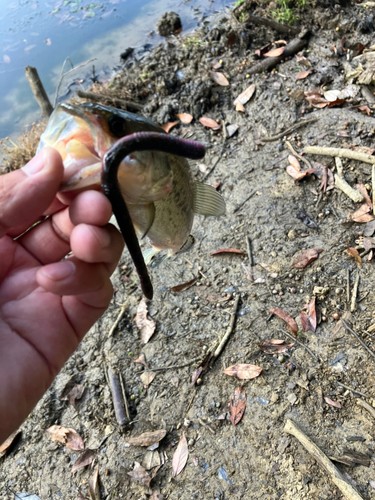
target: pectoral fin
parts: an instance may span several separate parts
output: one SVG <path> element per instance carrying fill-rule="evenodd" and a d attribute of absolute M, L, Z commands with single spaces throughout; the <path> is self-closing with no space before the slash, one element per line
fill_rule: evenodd
<path fill-rule="evenodd" d="M 149 203 L 146 210 L 147 224 L 145 232 L 142 234 L 141 239 L 144 239 L 147 234 L 149 231 L 154 221 L 155 217 L 155 204 L 153 203 Z"/>
<path fill-rule="evenodd" d="M 223 198 L 212 186 L 198 182 L 195 182 L 195 205 L 194 209 L 195 213 L 202 215 L 209 216 L 219 216 L 225 214 L 226 208 L 225 202 Z"/>

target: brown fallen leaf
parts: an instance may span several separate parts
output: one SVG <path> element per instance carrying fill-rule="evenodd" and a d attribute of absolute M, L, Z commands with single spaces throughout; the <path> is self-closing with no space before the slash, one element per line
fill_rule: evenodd
<path fill-rule="evenodd" d="M 301 167 L 300 163 L 296 157 L 292 155 L 289 155 L 288 158 L 288 160 L 293 168 L 298 171 L 301 171 Z"/>
<path fill-rule="evenodd" d="M 245 113 L 246 111 L 246 110 L 242 103 L 238 102 L 236 105 L 236 106 L 235 110 L 241 112 Z"/>
<path fill-rule="evenodd" d="M 323 250 L 321 249 L 306 249 L 299 253 L 294 257 L 292 261 L 291 266 L 297 268 L 304 268 L 311 263 L 317 259 L 319 255 Z"/>
<path fill-rule="evenodd" d="M 187 289 L 194 285 L 197 280 L 197 278 L 193 278 L 193 279 L 185 283 L 172 287 L 171 286 L 171 291 L 175 292 L 177 293 Z"/>
<path fill-rule="evenodd" d="M 140 374 L 140 378 L 144 386 L 147 386 L 151 384 L 156 375 L 156 373 L 151 371 L 147 371 Z"/>
<path fill-rule="evenodd" d="M 290 166 L 287 166 L 286 170 L 289 175 L 297 181 L 301 180 L 307 176 L 307 172 L 306 171 L 302 171 L 296 170 L 292 165 L 288 165 Z"/>
<path fill-rule="evenodd" d="M 171 129 L 179 123 L 179 121 L 174 121 L 176 122 L 169 122 L 165 124 L 161 125 L 161 128 L 167 133 L 169 133 Z"/>
<path fill-rule="evenodd" d="M 369 107 L 367 106 L 358 106 L 358 109 L 364 112 L 369 116 L 371 115 L 371 111 Z"/>
<path fill-rule="evenodd" d="M 79 385 L 74 386 L 68 394 L 66 398 L 73 407 L 77 407 L 77 402 L 81 399 L 85 391 L 86 387 L 81 384 L 77 384 Z"/>
<path fill-rule="evenodd" d="M 192 380 L 191 385 L 195 385 L 196 381 L 200 378 L 200 376 L 206 373 L 210 367 L 213 359 L 213 354 L 210 350 L 201 362 L 199 366 L 196 368 L 192 374 Z"/>
<path fill-rule="evenodd" d="M 175 452 L 172 459 L 172 463 L 173 475 L 176 476 L 183 470 L 187 462 L 188 456 L 188 446 L 184 432 L 183 432 L 182 436 Z"/>
<path fill-rule="evenodd" d="M 100 498 L 99 477 L 99 467 L 97 467 L 89 481 L 89 491 L 91 500 L 101 500 Z"/>
<path fill-rule="evenodd" d="M 182 123 L 186 124 L 190 124 L 193 119 L 193 117 L 191 114 L 185 113 L 179 113 L 181 114 L 176 114 L 176 115 Z"/>
<path fill-rule="evenodd" d="M 139 462 L 135 462 L 135 463 L 133 471 L 126 473 L 132 478 L 130 479 L 134 482 L 139 482 L 145 485 L 149 488 L 150 486 L 151 479 L 152 479 L 145 469 Z"/>
<path fill-rule="evenodd" d="M 262 367 L 250 364 L 238 364 L 229 367 L 224 370 L 223 373 L 230 376 L 234 376 L 242 380 L 249 380 L 258 377 L 262 371 Z"/>
<path fill-rule="evenodd" d="M 244 105 L 250 100 L 253 95 L 255 91 L 255 84 L 252 84 L 248 87 L 234 100 L 233 105 L 235 106 L 239 103 L 243 104 Z"/>
<path fill-rule="evenodd" d="M 307 307 L 308 311 L 307 313 L 304 311 L 301 312 L 301 321 L 302 327 L 305 332 L 309 331 L 315 332 L 316 330 L 317 325 L 316 302 L 316 297 L 313 297 Z"/>
<path fill-rule="evenodd" d="M 330 398 L 326 397 L 324 397 L 324 399 L 326 402 L 328 404 L 334 407 L 340 408 L 342 407 L 340 403 L 332 400 Z"/>
<path fill-rule="evenodd" d="M 210 252 L 210 256 L 226 253 L 238 254 L 242 255 L 246 255 L 246 252 L 243 251 L 238 249 L 232 248 L 221 248 L 223 249 L 219 249 L 211 253 Z"/>
<path fill-rule="evenodd" d="M 206 117 L 201 117 L 199 120 L 200 123 L 205 126 L 214 130 L 219 130 L 221 129 L 221 125 L 219 124 L 214 120 L 210 118 Z"/>
<path fill-rule="evenodd" d="M 92 463 L 94 459 L 96 454 L 96 450 L 88 449 L 86 449 L 77 459 L 74 464 L 71 472 L 73 473 L 77 470 L 86 466 Z"/>
<path fill-rule="evenodd" d="M 293 318 L 285 311 L 281 309 L 277 308 L 270 308 L 269 312 L 274 314 L 287 323 L 288 325 L 286 328 L 292 332 L 292 333 L 297 334 L 298 330 L 298 328 L 297 324 Z"/>
<path fill-rule="evenodd" d="M 137 313 L 135 318 L 135 322 L 139 330 L 141 335 L 141 339 L 143 343 L 147 343 L 150 339 L 155 331 L 156 325 L 154 320 L 148 317 L 148 313 L 147 309 L 146 300 L 144 297 L 140 302 L 137 309 Z"/>
<path fill-rule="evenodd" d="M 214 82 L 221 86 L 229 86 L 229 82 L 225 76 L 221 73 L 219 72 L 215 72 L 211 71 L 209 72 L 211 77 Z"/>
<path fill-rule="evenodd" d="M 232 399 L 230 403 L 230 420 L 233 426 L 237 425 L 243 417 L 245 411 L 246 405 L 246 393 L 244 388 L 240 386 L 235 389 Z"/>
<path fill-rule="evenodd" d="M 147 447 L 161 441 L 166 435 L 167 432 L 164 428 L 159 430 L 146 432 L 138 436 L 128 439 L 126 445 L 137 446 L 142 446 Z"/>
<path fill-rule="evenodd" d="M 311 72 L 311 70 L 301 70 L 303 71 L 299 71 L 296 76 L 296 80 L 301 80 L 307 78 L 307 77 Z"/>
<path fill-rule="evenodd" d="M 63 427 L 58 425 L 54 425 L 46 430 L 46 432 L 52 441 L 56 441 L 66 445 L 66 447 L 73 450 L 80 451 L 84 450 L 84 445 L 83 441 L 81 437 L 74 429 L 68 428 Z"/>
<path fill-rule="evenodd" d="M 370 206 L 366 203 L 364 203 L 360 208 L 353 213 L 349 214 L 348 218 L 355 222 L 368 222 L 374 219 L 374 217 L 369 213 L 371 210 Z"/>
<path fill-rule="evenodd" d="M 0 445 L 0 458 L 5 455 L 10 448 L 16 441 L 20 436 L 21 435 L 21 431 L 17 430 L 10 435 L 9 438 Z"/>
<path fill-rule="evenodd" d="M 349 255 L 354 258 L 357 263 L 362 267 L 362 260 L 359 254 L 358 250 L 352 247 L 349 247 L 346 251 L 348 254 Z"/>
<path fill-rule="evenodd" d="M 145 355 L 142 352 L 141 354 L 137 359 L 132 362 L 137 363 L 139 363 L 143 365 L 148 369 L 149 367 L 146 361 Z"/>
<path fill-rule="evenodd" d="M 357 184 L 356 187 L 358 189 L 365 199 L 366 202 L 369 206 L 371 211 L 372 209 L 373 211 L 373 206 L 372 201 L 366 188 L 364 184 Z"/>
<path fill-rule="evenodd" d="M 287 344 L 285 340 L 279 339 L 267 339 L 262 341 L 258 344 L 260 349 L 267 354 L 274 354 L 286 352 L 288 349 L 294 346 L 294 343 L 288 344 Z"/>
<path fill-rule="evenodd" d="M 271 50 L 270 51 L 265 53 L 264 56 L 267 57 L 277 57 L 281 55 L 282 55 L 285 50 L 285 47 L 278 47 L 278 48 Z"/>

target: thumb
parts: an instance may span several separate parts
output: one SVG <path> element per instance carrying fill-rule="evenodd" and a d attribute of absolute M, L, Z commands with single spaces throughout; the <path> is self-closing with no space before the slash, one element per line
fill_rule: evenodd
<path fill-rule="evenodd" d="M 21 227 L 25 230 L 38 220 L 43 213 L 53 201 L 62 181 L 64 168 L 60 154 L 55 150 L 51 148 L 44 149 L 28 163 L 22 169 L 0 176 L 0 238 L 9 232 L 11 228 Z"/>

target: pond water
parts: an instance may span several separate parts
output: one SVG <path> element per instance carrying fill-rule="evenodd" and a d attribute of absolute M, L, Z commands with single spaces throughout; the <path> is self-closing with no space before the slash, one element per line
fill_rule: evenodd
<path fill-rule="evenodd" d="M 184 32 L 196 26 L 205 16 L 213 13 L 232 3 L 227 0 L 82 0 L 0 0 L 0 38 L 1 42 L 0 63 L 0 138 L 21 131 L 41 116 L 24 74 L 24 68 L 28 65 L 36 67 L 53 105 L 55 91 L 64 60 L 69 57 L 75 66 L 94 57 L 96 60 L 66 76 L 59 95 L 68 97 L 80 85 L 73 82 L 78 81 L 85 87 L 89 87 L 93 64 L 99 80 L 110 79 L 115 67 L 120 65 L 119 55 L 128 47 L 139 48 L 146 44 L 156 45 L 162 39 L 156 34 L 150 34 L 155 28 L 156 22 L 164 12 L 172 10 L 180 14 Z M 67 63 L 66 70 L 72 67 Z"/>

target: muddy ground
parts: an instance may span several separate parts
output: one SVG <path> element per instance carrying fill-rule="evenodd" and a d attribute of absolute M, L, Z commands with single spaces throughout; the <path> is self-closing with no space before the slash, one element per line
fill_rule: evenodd
<path fill-rule="evenodd" d="M 187 38 L 171 38 L 139 62 L 127 61 L 124 74 L 117 76 L 110 91 L 145 104 L 144 113 L 160 123 L 172 121 L 176 112 L 190 112 L 196 119 L 189 125 L 178 125 L 171 133 L 201 141 L 209 148 L 204 162 L 191 163 L 195 178 L 200 181 L 220 158 L 207 182 L 217 185 L 227 204 L 227 215 L 218 219 L 197 217 L 192 231 L 197 241 L 189 253 L 176 256 L 150 269 L 156 297 L 147 307 L 157 326 L 152 339 L 143 346 L 134 319 L 141 295 L 137 277 L 126 251 L 113 278 L 115 293 L 109 310 L 95 325 L 22 428 L 22 435 L 0 462 L 0 498 L 13 498 L 11 491 L 37 494 L 41 500 L 89 498 L 88 482 L 93 473 L 89 466 L 70 473 L 80 453 L 52 443 L 44 431 L 55 423 L 75 430 L 81 435 L 87 448 L 95 450 L 95 466 L 99 471 L 100 499 L 147 499 L 151 490 L 132 480 L 128 473 L 146 457 L 146 448 L 126 445 L 128 438 L 162 428 L 168 432 L 157 450 L 166 463 L 150 471 L 153 498 L 190 500 L 195 499 L 340 499 L 344 497 L 321 467 L 295 438 L 282 432 L 289 417 L 328 455 L 338 457 L 347 449 L 370 456 L 369 466 L 335 464 L 364 499 L 375 498 L 374 416 L 357 403 L 360 398 L 374 405 L 374 359 L 336 319 L 351 309 L 347 297 L 348 270 L 350 291 L 359 272 L 359 292 L 351 325 L 367 345 L 375 348 L 373 339 L 364 333 L 374 322 L 374 263 L 364 258 L 362 268 L 346 252 L 367 229 L 366 225 L 347 221 L 347 215 L 358 207 L 337 188 L 321 195 L 320 181 L 313 175 L 297 184 L 286 172 L 288 150 L 283 139 L 262 143 L 259 138 L 278 134 L 302 118 L 314 116 L 318 119 L 287 136 L 298 152 L 308 145 L 341 147 L 374 146 L 375 120 L 354 106 L 370 105 L 361 95 L 337 107 L 316 109 L 295 92 L 316 88 L 341 89 L 346 86 L 343 64 L 349 52 L 341 50 L 343 36 L 347 47 L 373 43 L 373 12 L 351 2 L 311 2 L 301 13 L 298 25 L 312 30 L 306 49 L 298 53 L 310 60 L 311 68 L 302 67 L 295 57 L 278 64 L 276 72 L 246 76 L 255 62 L 254 50 L 281 38 L 289 41 L 294 37 L 256 24 L 235 21 L 226 10 Z M 291 340 L 284 335 L 285 323 L 268 312 L 273 306 L 285 310 L 300 324 L 300 312 L 312 298 L 315 286 L 326 288 L 315 299 L 322 318 L 315 332 L 300 332 L 298 339 L 314 353 L 314 357 L 297 343 L 283 356 L 262 353 L 258 342 L 271 338 Z M 260 376 L 242 383 L 247 395 L 246 413 L 236 427 L 229 422 L 228 403 L 241 381 L 223 374 L 223 369 L 238 363 L 250 363 L 264 368 Z M 222 354 L 196 388 L 191 385 L 191 373 L 226 331 L 236 295 L 241 295 L 235 328 Z M 108 365 L 123 375 L 133 423 L 122 428 L 117 424 L 105 372 Z M 357 161 L 344 161 L 344 175 L 350 184 L 371 184 L 371 165 Z M 190 453 L 185 469 L 173 478 L 171 460 L 184 429 Z M 197 121 L 202 115 L 239 126 L 237 133 L 224 140 L 222 132 L 212 132 Z M 212 251 L 225 247 L 247 250 L 246 236 L 250 236 L 254 261 L 252 282 L 247 276 L 248 256 L 231 254 L 210 256 Z M 179 366 L 198 359 L 189 366 L 160 370 L 147 388 L 139 379 L 144 367 L 134 362 L 143 352 L 150 368 Z M 292 257 L 308 248 L 323 249 L 319 258 L 302 270 L 291 267 Z M 75 407 L 59 397 L 70 378 L 86 387 Z M 232 103 L 235 97 L 253 82 L 257 88 L 244 113 L 236 112 Z M 213 59 L 223 60 L 221 70 L 231 83 L 223 88 L 209 78 Z M 295 216 L 302 208 L 319 228 L 310 228 Z M 177 294 L 171 287 L 198 277 L 196 285 Z M 270 5 L 252 5 L 252 15 L 269 16 Z M 108 334 L 124 302 L 126 311 L 112 337 Z M 306 156 L 334 170 L 334 158 Z M 297 71 L 313 69 L 306 79 L 296 80 Z M 326 397 L 341 404 L 340 409 L 324 402 Z"/>

